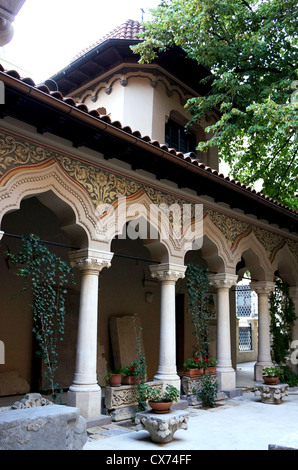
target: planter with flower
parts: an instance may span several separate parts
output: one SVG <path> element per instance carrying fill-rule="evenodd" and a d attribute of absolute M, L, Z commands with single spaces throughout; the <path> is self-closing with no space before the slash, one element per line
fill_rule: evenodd
<path fill-rule="evenodd" d="M 122 372 L 123 374 L 122 383 L 125 385 L 135 385 L 137 382 L 138 369 L 138 365 L 137 361 L 132 361 L 128 366 L 124 367 Z"/>
<path fill-rule="evenodd" d="M 122 369 L 115 369 L 117 370 L 113 370 L 109 371 L 105 378 L 107 384 L 108 382 L 111 387 L 120 386 L 121 386 L 122 376 Z"/>
<path fill-rule="evenodd" d="M 279 377 L 282 372 L 282 369 L 279 367 L 267 367 L 263 369 L 262 377 L 265 383 L 269 385 L 275 385 L 279 381 Z"/>
<path fill-rule="evenodd" d="M 180 393 L 177 388 L 172 385 L 168 384 L 163 392 L 159 389 L 153 388 L 146 384 L 140 384 L 139 387 L 139 392 L 141 395 L 143 402 L 148 401 L 149 406 L 150 406 L 153 413 L 162 414 L 171 412 L 169 411 L 174 401 L 178 401 L 179 397 L 180 397 Z"/>
<path fill-rule="evenodd" d="M 188 358 L 184 364 L 182 365 L 184 366 L 186 370 L 185 369 L 184 375 L 188 377 L 195 377 L 202 376 L 204 372 L 202 361 L 196 357 L 191 357 L 193 358 Z"/>
<path fill-rule="evenodd" d="M 212 374 L 216 374 L 216 367 L 217 363 L 216 359 L 210 357 L 210 358 L 203 356 L 202 365 L 203 363 L 204 374 L 206 375 L 212 373 Z"/>

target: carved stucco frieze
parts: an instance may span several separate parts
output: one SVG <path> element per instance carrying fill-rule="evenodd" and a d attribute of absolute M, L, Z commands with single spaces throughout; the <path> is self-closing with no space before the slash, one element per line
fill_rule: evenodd
<path fill-rule="evenodd" d="M 185 204 L 190 204 L 188 201 L 153 187 L 126 177 L 103 169 L 99 167 L 55 151 L 32 142 L 28 142 L 19 137 L 2 132 L 0 136 L 0 186 L 6 183 L 7 179 L 13 174 L 13 170 L 35 165 L 39 166 L 45 163 L 57 162 L 61 169 L 72 180 L 86 191 L 92 202 L 96 211 L 99 206 L 104 211 L 104 206 L 116 203 L 118 198 L 129 197 L 131 201 L 145 193 L 153 204 L 160 206 L 164 203 L 169 207 L 175 204 L 181 207 Z M 265 249 L 271 262 L 272 262 L 277 251 L 286 243 L 298 261 L 298 243 L 294 240 L 285 238 L 275 233 L 268 231 L 239 219 L 204 206 L 204 212 L 225 237 L 229 249 L 233 252 L 241 239 L 253 232 Z M 170 213 L 170 223 L 173 224 L 173 217 Z"/>
<path fill-rule="evenodd" d="M 221 232 L 225 237 L 227 241 L 229 248 L 233 251 L 236 247 L 241 237 L 248 235 L 252 229 L 250 225 L 244 222 L 211 209 L 207 209 L 206 212 L 209 217 L 216 227 L 218 227 Z"/>
<path fill-rule="evenodd" d="M 224 235 L 227 241 L 229 248 L 233 251 L 236 249 L 241 239 L 253 232 L 256 237 L 264 247 L 270 261 L 273 261 L 276 253 L 285 243 L 285 238 L 275 233 L 268 231 L 256 226 L 235 218 L 213 210 L 208 208 L 205 212 L 214 224 Z M 287 243 L 298 261 L 298 243 L 288 238 Z"/>

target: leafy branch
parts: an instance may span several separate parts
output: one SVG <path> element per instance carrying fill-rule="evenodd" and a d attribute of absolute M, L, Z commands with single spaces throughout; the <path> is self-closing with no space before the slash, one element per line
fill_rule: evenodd
<path fill-rule="evenodd" d="M 64 261 L 49 250 L 40 240 L 38 236 L 31 234 L 32 235 L 22 237 L 22 247 L 18 254 L 7 253 L 7 254 L 13 265 L 20 265 L 17 274 L 25 279 L 25 285 L 23 290 L 32 289 L 33 297 L 33 304 L 31 305 L 33 314 L 33 330 L 40 348 L 39 352 L 46 366 L 45 376 L 48 381 L 54 399 L 59 385 L 55 382 L 55 376 L 58 366 L 58 347 L 64 336 L 65 314 L 65 299 L 67 292 L 67 287 L 71 282 L 74 283 L 73 277 L 70 266 Z"/>

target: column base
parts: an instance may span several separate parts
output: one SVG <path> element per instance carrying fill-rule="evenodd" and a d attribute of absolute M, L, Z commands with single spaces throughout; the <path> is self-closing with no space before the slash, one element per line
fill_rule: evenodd
<path fill-rule="evenodd" d="M 67 405 L 70 406 L 79 408 L 81 416 L 82 416 L 87 420 L 97 419 L 101 414 L 101 390 L 98 386 L 98 390 L 94 391 L 74 391 L 68 390 Z"/>
<path fill-rule="evenodd" d="M 218 385 L 218 390 L 223 391 L 235 390 L 236 388 L 236 374 L 235 370 L 231 367 L 223 368 L 217 366 L 216 373 L 217 373 Z"/>
<path fill-rule="evenodd" d="M 271 367 L 273 366 L 272 362 L 268 361 L 257 361 L 254 366 L 254 380 L 256 381 L 260 381 L 262 380 L 263 370 L 266 367 Z"/>

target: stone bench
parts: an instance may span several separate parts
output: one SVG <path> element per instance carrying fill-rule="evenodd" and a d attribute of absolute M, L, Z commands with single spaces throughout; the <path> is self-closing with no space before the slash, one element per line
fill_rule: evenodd
<path fill-rule="evenodd" d="M 261 384 L 255 384 L 255 396 L 260 396 L 261 398 L 261 403 L 281 404 L 284 397 L 288 395 L 288 384 L 282 384 L 270 385 L 263 383 L 259 383 Z"/>
<path fill-rule="evenodd" d="M 171 410 L 169 413 L 161 415 L 152 413 L 152 411 L 141 412 L 137 413 L 135 419 L 136 427 L 137 431 L 141 430 L 145 430 L 149 432 L 151 437 L 151 441 L 158 443 L 168 443 L 172 441 L 174 434 L 177 430 L 181 429 L 188 430 L 188 424 L 189 414 L 187 411 L 175 410 Z"/>
<path fill-rule="evenodd" d="M 87 441 L 86 424 L 85 419 L 81 416 L 78 408 L 61 405 L 56 405 L 43 398 L 38 394 L 28 394 L 19 402 L 0 412 L 0 450 L 81 450 Z"/>

